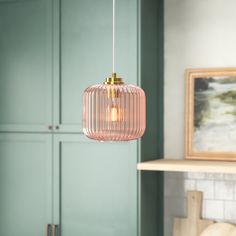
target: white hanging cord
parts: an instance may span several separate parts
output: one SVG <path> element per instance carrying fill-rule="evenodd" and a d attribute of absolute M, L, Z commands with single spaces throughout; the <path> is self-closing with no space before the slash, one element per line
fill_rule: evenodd
<path fill-rule="evenodd" d="M 115 73 L 115 0 L 113 0 L 113 73 Z"/>

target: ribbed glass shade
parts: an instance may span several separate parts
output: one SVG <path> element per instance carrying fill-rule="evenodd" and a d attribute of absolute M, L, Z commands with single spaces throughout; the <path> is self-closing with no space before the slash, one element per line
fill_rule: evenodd
<path fill-rule="evenodd" d="M 99 85 L 95 85 L 88 88 L 84 91 L 83 100 L 83 131 L 88 138 L 103 141 L 125 141 L 137 139 L 143 135 L 146 127 L 146 100 L 144 91 L 140 88 L 138 86 L 121 84 L 123 85 L 111 84 L 103 84 Z"/>

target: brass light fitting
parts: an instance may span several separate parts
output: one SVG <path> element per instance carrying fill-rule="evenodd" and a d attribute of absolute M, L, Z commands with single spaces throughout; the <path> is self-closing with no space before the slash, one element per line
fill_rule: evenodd
<path fill-rule="evenodd" d="M 111 85 L 120 85 L 124 84 L 124 81 L 123 83 L 122 78 L 118 78 L 116 75 L 116 73 L 112 73 L 112 77 L 106 78 L 105 82 L 104 83 L 104 84 Z"/>

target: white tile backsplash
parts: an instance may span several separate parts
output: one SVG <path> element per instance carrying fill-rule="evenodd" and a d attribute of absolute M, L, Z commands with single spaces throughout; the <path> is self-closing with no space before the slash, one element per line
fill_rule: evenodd
<path fill-rule="evenodd" d="M 236 180 L 234 183 L 234 200 L 236 200 Z"/>
<path fill-rule="evenodd" d="M 205 179 L 214 180 L 223 180 L 224 178 L 224 174 L 218 173 L 206 173 L 205 178 Z"/>
<path fill-rule="evenodd" d="M 234 223 L 236 223 L 236 202 L 234 201 L 225 201 L 224 206 L 224 213 L 225 219 L 229 220 Z"/>
<path fill-rule="evenodd" d="M 216 181 L 214 182 L 215 192 L 215 199 L 224 200 L 233 200 L 234 198 L 234 185 L 235 185 L 234 181 Z"/>
<path fill-rule="evenodd" d="M 204 208 L 202 216 L 203 218 L 208 219 L 219 220 L 224 219 L 224 201 L 214 200 L 204 200 L 204 204 L 203 202 Z"/>
<path fill-rule="evenodd" d="M 204 193 L 204 199 L 214 199 L 214 181 L 212 180 L 197 180 L 196 185 L 196 190 L 201 191 Z"/>
<path fill-rule="evenodd" d="M 204 173 L 192 172 L 188 172 L 187 174 L 187 178 L 190 179 L 205 179 L 205 175 L 207 174 Z"/>
<path fill-rule="evenodd" d="M 184 192 L 186 193 L 188 191 L 195 190 L 196 188 L 196 180 L 191 180 L 187 179 L 185 180 L 184 181 Z"/>
<path fill-rule="evenodd" d="M 229 180 L 236 181 L 236 175 L 234 174 L 224 174 L 224 180 Z"/>
<path fill-rule="evenodd" d="M 176 174 L 169 172 L 167 175 L 165 172 L 165 236 L 172 236 L 173 218 L 177 216 L 184 217 L 186 216 L 186 195 L 187 191 L 196 190 L 203 192 L 203 200 L 202 217 L 206 219 L 210 219 L 219 222 L 228 222 L 236 224 L 236 174 L 221 174 L 199 173 L 185 173 L 180 178 L 180 174 L 177 178 Z"/>

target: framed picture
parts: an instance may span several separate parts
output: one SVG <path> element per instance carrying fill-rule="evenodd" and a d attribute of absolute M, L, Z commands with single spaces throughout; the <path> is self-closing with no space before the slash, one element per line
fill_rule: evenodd
<path fill-rule="evenodd" d="M 215 160 L 225 160 L 236 161 L 236 68 L 219 68 L 215 69 L 191 69 L 186 71 L 186 133 L 185 147 L 186 159 Z"/>

